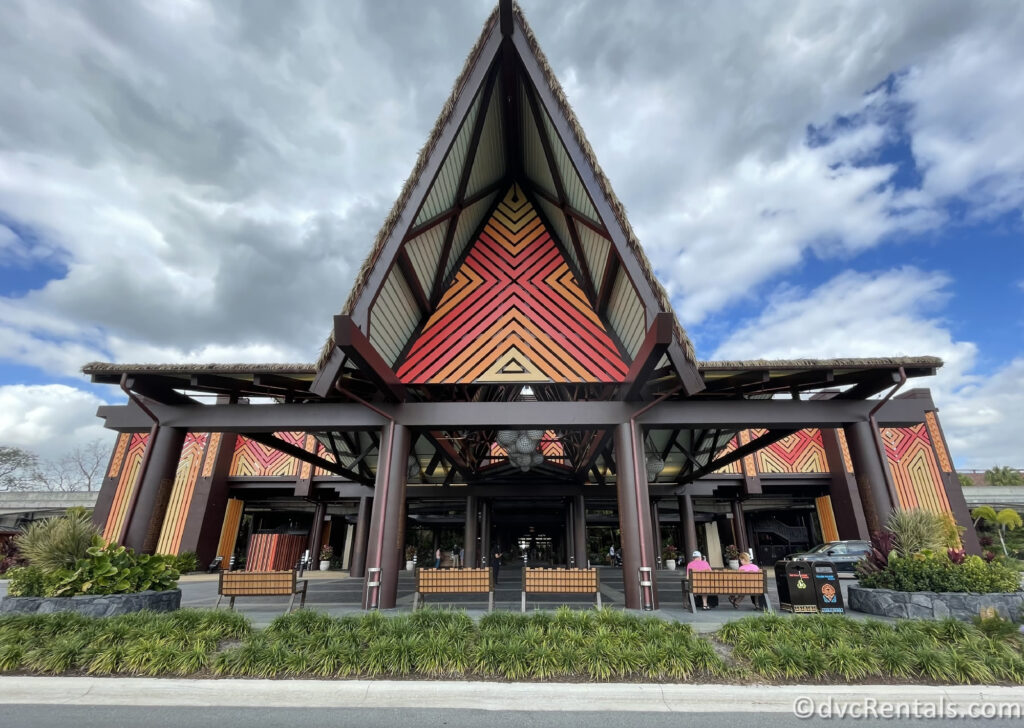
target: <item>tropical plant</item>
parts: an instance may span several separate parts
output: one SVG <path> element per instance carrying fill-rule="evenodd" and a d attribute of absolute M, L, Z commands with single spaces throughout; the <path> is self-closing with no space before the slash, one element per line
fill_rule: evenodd
<path fill-rule="evenodd" d="M 1019 513 L 1009 508 L 1002 509 L 997 513 L 993 507 L 988 505 L 978 507 L 971 511 L 971 515 L 974 520 L 975 528 L 980 521 L 985 521 L 995 527 L 998 533 L 1004 556 L 1009 555 L 1004 536 L 1007 529 L 1012 531 L 1024 525 Z"/>
<path fill-rule="evenodd" d="M 26 565 L 27 561 L 18 548 L 13 539 L 5 538 L 0 541 L 0 576 L 12 568 Z"/>
<path fill-rule="evenodd" d="M 176 570 L 181 574 L 194 572 L 199 570 L 198 555 L 194 552 L 188 551 L 175 556 L 173 565 Z"/>
<path fill-rule="evenodd" d="M 962 473 L 957 476 L 961 486 L 966 487 L 970 487 L 974 485 L 973 481 L 970 477 Z"/>
<path fill-rule="evenodd" d="M 739 556 L 739 550 L 735 545 L 731 544 L 726 546 L 723 552 L 724 557 L 728 561 L 738 560 Z"/>
<path fill-rule="evenodd" d="M 1013 486 L 1024 485 L 1024 474 L 1019 470 L 1006 466 L 996 466 L 984 472 L 984 481 L 987 485 L 1006 486 Z"/>
<path fill-rule="evenodd" d="M 320 561 L 329 561 L 333 558 L 334 554 L 334 549 L 329 545 L 324 545 L 321 549 L 319 557 Z"/>
<path fill-rule="evenodd" d="M 883 571 L 888 567 L 890 557 L 895 551 L 895 538 L 891 532 L 882 530 L 872 534 L 870 540 L 871 550 L 865 558 L 856 563 L 855 570 L 860 578 Z"/>
<path fill-rule="evenodd" d="M 937 551 L 946 548 L 959 545 L 958 541 L 952 544 L 945 543 L 946 524 L 943 518 L 937 514 L 919 508 L 903 510 L 893 510 L 886 523 L 886 530 L 893 534 L 895 550 L 901 558 L 926 551 Z"/>
<path fill-rule="evenodd" d="M 93 540 L 99 536 L 99 531 L 92 523 L 89 511 L 83 508 L 70 508 L 65 516 L 34 522 L 27 527 L 24 532 L 15 538 L 15 543 L 29 563 L 46 571 L 73 568 L 77 561 L 85 557 L 87 551 L 93 544 Z"/>
<path fill-rule="evenodd" d="M 674 545 L 668 544 L 663 549 L 662 553 L 662 557 L 664 561 L 672 560 L 676 560 L 677 556 L 677 549 Z"/>

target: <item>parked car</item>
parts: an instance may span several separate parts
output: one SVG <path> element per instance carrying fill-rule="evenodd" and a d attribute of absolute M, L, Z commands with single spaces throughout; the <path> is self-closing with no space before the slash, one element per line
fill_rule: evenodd
<path fill-rule="evenodd" d="M 812 561 L 824 561 L 833 563 L 838 571 L 853 571 L 854 565 L 872 551 L 869 541 L 855 540 L 829 542 L 816 546 L 806 551 L 788 555 L 786 559 L 796 559 Z"/>

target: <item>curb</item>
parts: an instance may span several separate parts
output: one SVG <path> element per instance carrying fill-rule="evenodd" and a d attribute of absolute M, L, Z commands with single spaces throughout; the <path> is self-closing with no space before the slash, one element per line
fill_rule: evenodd
<path fill-rule="evenodd" d="M 134 678 L 32 677 L 0 677 L 0 704 L 46 704 L 220 707 L 304 707 L 425 708 L 521 711 L 709 712 L 713 711 L 793 713 L 796 700 L 876 701 L 894 704 L 931 703 L 956 700 L 962 703 L 999 701 L 1024 703 L 1024 688 L 991 686 L 841 685 L 764 686 L 765 690 L 751 690 L 755 686 L 719 685 L 515 683 L 446 681 L 339 680 L 335 681 L 281 680 L 194 680 Z"/>

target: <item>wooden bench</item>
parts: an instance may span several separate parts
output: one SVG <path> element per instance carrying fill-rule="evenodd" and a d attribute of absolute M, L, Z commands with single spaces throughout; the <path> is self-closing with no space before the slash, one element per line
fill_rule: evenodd
<path fill-rule="evenodd" d="M 688 601 L 691 612 L 697 611 L 694 596 L 760 596 L 769 612 L 773 611 L 767 592 L 767 576 L 765 570 L 740 572 L 742 571 L 723 569 L 716 569 L 708 571 L 688 571 L 687 578 L 682 579 L 682 588 L 684 604 Z"/>
<path fill-rule="evenodd" d="M 223 597 L 230 597 L 229 608 L 233 610 L 236 597 L 251 596 L 291 596 L 287 612 L 292 611 L 296 594 L 301 594 L 300 608 L 304 607 L 306 599 L 308 580 L 297 580 L 295 570 L 288 571 L 220 571 L 218 590 L 219 598 L 216 606 L 219 607 Z"/>
<path fill-rule="evenodd" d="M 526 612 L 527 594 L 535 594 L 539 593 L 558 594 L 575 593 L 596 595 L 596 605 L 598 609 L 602 608 L 598 570 L 594 568 L 551 569 L 535 568 L 523 568 L 523 578 L 521 611 Z"/>
<path fill-rule="evenodd" d="M 413 602 L 414 612 L 421 603 L 426 603 L 426 594 L 460 594 L 471 593 L 488 594 L 488 611 L 492 611 L 494 604 L 494 590 L 491 570 L 487 568 L 469 568 L 447 569 L 419 568 L 416 572 L 416 589 Z"/>

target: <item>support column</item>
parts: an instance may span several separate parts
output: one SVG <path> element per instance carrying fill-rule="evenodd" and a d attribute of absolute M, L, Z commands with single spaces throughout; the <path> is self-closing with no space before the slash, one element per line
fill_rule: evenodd
<path fill-rule="evenodd" d="M 310 535 L 307 547 L 309 550 L 311 563 L 318 563 L 320 559 L 321 544 L 323 537 L 323 527 L 326 514 L 327 506 L 326 502 L 317 502 L 315 506 L 312 525 L 310 531 Z"/>
<path fill-rule="evenodd" d="M 465 562 L 462 566 L 467 567 L 474 568 L 478 565 L 477 546 L 478 530 L 477 526 L 478 508 L 478 501 L 476 496 L 466 496 L 466 507 L 464 537 Z"/>
<path fill-rule="evenodd" d="M 844 431 L 850 452 L 856 481 L 869 532 L 879 531 L 885 523 L 894 506 L 889 497 L 887 486 L 885 470 L 887 466 L 880 458 L 870 422 L 863 421 L 845 425 Z"/>
<path fill-rule="evenodd" d="M 643 439 L 639 433 L 633 431 L 631 423 L 616 425 L 614 437 L 620 527 L 625 599 L 625 608 L 642 609 L 648 597 L 641 593 L 638 581 L 639 567 L 651 567 L 652 584 L 655 578 L 654 569 L 656 565 L 651 552 L 650 517 L 648 508 L 649 498 L 645 467 L 638 468 L 634 454 L 634 444 L 639 443 L 637 457 L 643 454 L 642 445 Z M 656 586 L 652 586 L 648 607 L 658 609 Z"/>
<path fill-rule="evenodd" d="M 564 534 L 563 543 L 565 551 L 565 563 L 567 568 L 578 566 L 575 556 L 575 541 L 573 533 L 574 522 L 573 513 L 573 503 L 571 499 L 567 499 L 564 503 L 565 507 L 564 516 Z"/>
<path fill-rule="evenodd" d="M 651 523 L 652 559 L 657 566 L 661 551 L 660 520 L 659 506 L 657 499 L 651 499 L 650 505 Z"/>
<path fill-rule="evenodd" d="M 359 502 L 353 544 L 352 558 L 350 564 L 350 577 L 361 578 L 365 576 L 365 571 L 367 548 L 370 529 L 371 499 L 367 497 L 360 497 Z"/>
<path fill-rule="evenodd" d="M 371 517 L 371 529 L 367 553 L 367 568 L 381 568 L 378 576 L 381 582 L 379 588 L 364 587 L 364 607 L 369 608 L 391 609 L 396 606 L 398 573 L 402 564 L 404 533 L 405 498 L 407 461 L 410 447 L 410 434 L 407 427 L 396 423 L 385 426 L 381 432 L 374 502 Z"/>
<path fill-rule="evenodd" d="M 585 499 L 583 495 L 578 495 L 573 497 L 574 538 L 575 542 L 576 563 L 578 567 L 583 568 L 587 566 L 588 560 L 588 552 L 586 532 L 586 522 Z"/>
<path fill-rule="evenodd" d="M 734 499 L 731 504 L 733 518 L 732 518 L 734 534 L 735 544 L 738 550 L 742 552 L 747 550 L 749 545 L 747 538 L 745 519 L 743 511 L 742 502 L 738 499 Z"/>
<path fill-rule="evenodd" d="M 839 430 L 824 427 L 821 432 L 824 449 L 830 473 L 830 484 L 829 493 L 839 538 L 843 540 L 867 540 L 870 536 L 865 515 L 853 473 L 853 463 L 848 461 L 849 453 L 844 454 Z"/>
<path fill-rule="evenodd" d="M 480 504 L 481 550 L 481 564 L 491 566 L 493 558 L 493 547 L 491 541 L 491 523 L 492 507 L 490 501 L 484 499 Z"/>
<path fill-rule="evenodd" d="M 690 556 L 697 548 L 697 538 L 692 498 L 689 494 L 678 496 L 678 501 L 683 543 L 683 550 L 682 561 L 684 565 L 690 560 Z"/>
<path fill-rule="evenodd" d="M 123 543 L 139 552 L 152 553 L 156 546 L 162 526 L 187 430 L 178 428 L 158 427 L 149 443 L 150 453 L 142 479 L 137 488 L 136 501 L 129 507 L 128 520 Z"/>

